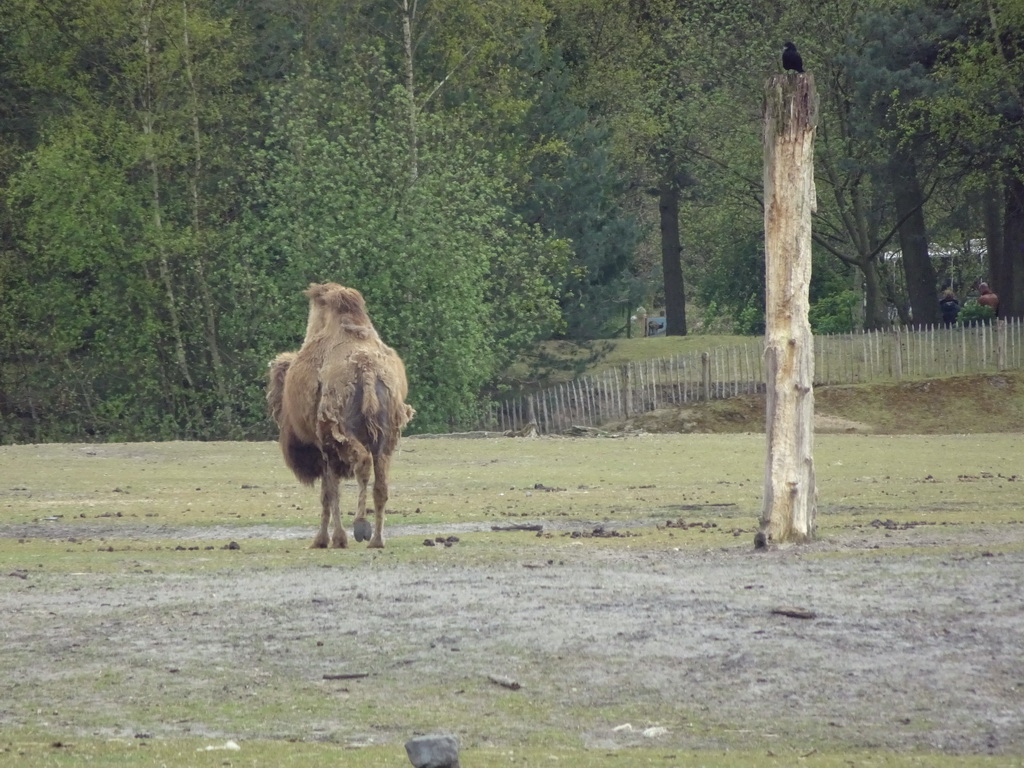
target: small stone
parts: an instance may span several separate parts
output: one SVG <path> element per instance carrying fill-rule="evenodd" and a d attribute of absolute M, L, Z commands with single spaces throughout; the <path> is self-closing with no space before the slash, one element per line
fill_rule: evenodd
<path fill-rule="evenodd" d="M 407 754 L 414 768 L 460 768 L 458 755 L 459 747 L 457 737 L 450 735 L 430 735 L 412 738 L 405 745 Z"/>

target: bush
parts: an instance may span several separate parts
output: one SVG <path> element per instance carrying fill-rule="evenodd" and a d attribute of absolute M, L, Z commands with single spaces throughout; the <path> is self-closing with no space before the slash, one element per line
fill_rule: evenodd
<path fill-rule="evenodd" d="M 860 300 L 859 294 L 849 289 L 823 297 L 811 306 L 809 312 L 809 320 L 814 334 L 826 334 L 849 333 L 854 330 L 854 309 Z"/>
<path fill-rule="evenodd" d="M 994 311 L 989 307 L 981 305 L 973 299 L 966 302 L 961 309 L 957 319 L 958 324 L 965 325 L 989 323 L 995 316 Z"/>

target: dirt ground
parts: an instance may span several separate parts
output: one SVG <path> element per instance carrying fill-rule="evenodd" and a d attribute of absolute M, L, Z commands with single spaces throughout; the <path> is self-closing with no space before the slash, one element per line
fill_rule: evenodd
<path fill-rule="evenodd" d="M 604 549 L 584 536 L 549 553 L 531 548 L 503 563 L 463 562 L 459 544 L 435 547 L 435 558 L 419 563 L 393 563 L 385 555 L 285 569 L 221 568 L 203 574 L 200 562 L 243 556 L 251 540 L 235 535 L 239 550 L 187 550 L 197 568 L 190 572 L 49 575 L 44 572 L 11 572 L 0 583 L 4 665 L 0 665 L 0 728 L 46 728 L 73 736 L 318 739 L 351 745 L 401 743 L 413 732 L 443 730 L 458 733 L 467 747 L 528 743 L 547 730 L 589 748 L 613 749 L 641 744 L 680 749 L 788 747 L 911 750 L 1019 756 L 1024 753 L 1024 526 L 951 528 L 868 524 L 845 539 L 759 554 L 743 546 L 695 551 Z M 0 525 L 0 536 L 104 537 L 101 529 Z M 248 536 L 305 542 L 310 531 L 254 529 Z M 218 543 L 216 531 L 182 530 L 179 540 Z M 391 539 L 426 535 L 414 526 L 394 526 Z M 139 543 L 158 533 L 141 526 L 127 534 Z M 429 535 L 469 533 L 458 526 Z"/>

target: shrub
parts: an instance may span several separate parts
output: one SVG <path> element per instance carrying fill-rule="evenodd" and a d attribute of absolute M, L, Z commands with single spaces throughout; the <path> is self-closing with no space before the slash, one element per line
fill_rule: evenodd
<path fill-rule="evenodd" d="M 973 299 L 966 302 L 961 309 L 957 319 L 958 324 L 963 325 L 980 324 L 990 322 L 995 316 L 994 311 L 989 307 L 981 305 Z"/>

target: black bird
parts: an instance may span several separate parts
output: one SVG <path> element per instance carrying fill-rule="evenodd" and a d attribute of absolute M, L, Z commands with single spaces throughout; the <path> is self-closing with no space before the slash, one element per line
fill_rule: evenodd
<path fill-rule="evenodd" d="M 792 70 L 800 73 L 804 73 L 802 58 L 793 42 L 786 41 L 784 45 L 784 49 L 782 55 L 782 61 L 784 70 Z"/>

